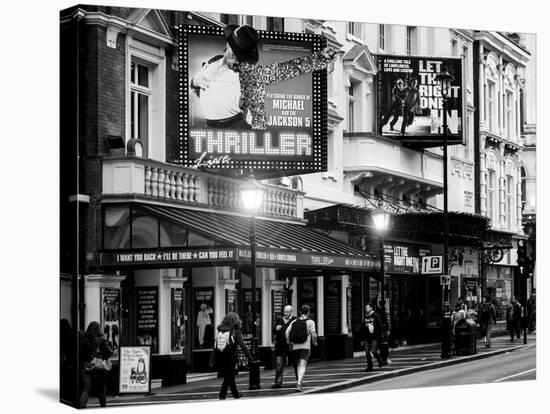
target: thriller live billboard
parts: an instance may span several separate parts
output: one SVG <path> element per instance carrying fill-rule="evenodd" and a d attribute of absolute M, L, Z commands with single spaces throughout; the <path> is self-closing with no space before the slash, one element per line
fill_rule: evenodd
<path fill-rule="evenodd" d="M 232 65 L 225 52 L 228 41 L 228 28 L 184 25 L 179 27 L 180 109 L 179 162 L 188 167 L 209 169 L 228 173 L 253 170 L 255 175 L 262 178 L 327 171 L 327 79 L 326 62 L 319 63 L 315 58 L 326 46 L 326 40 L 322 36 L 310 34 L 261 31 L 253 31 L 257 37 L 256 50 L 247 49 L 245 53 L 252 63 L 245 67 Z M 243 28 L 233 34 L 247 40 Z M 249 77 L 243 81 L 243 73 Z"/>
<path fill-rule="evenodd" d="M 378 60 L 378 81 L 379 133 L 383 136 L 389 137 L 414 146 L 424 147 L 443 146 L 443 100 L 440 88 L 435 80 L 436 75 L 445 69 L 454 77 L 447 101 L 448 145 L 463 143 L 463 101 L 462 62 L 460 58 L 448 58 L 384 55 L 379 55 Z"/>

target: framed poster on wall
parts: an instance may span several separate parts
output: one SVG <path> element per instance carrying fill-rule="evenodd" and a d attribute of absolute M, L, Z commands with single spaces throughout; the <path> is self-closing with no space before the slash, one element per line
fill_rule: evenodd
<path fill-rule="evenodd" d="M 237 290 L 233 289 L 226 289 L 225 292 L 225 308 L 226 314 L 230 312 L 238 312 L 238 302 L 237 298 L 238 298 Z"/>
<path fill-rule="evenodd" d="M 317 279 L 298 279 L 298 308 L 297 313 L 300 313 L 300 308 L 304 305 L 308 305 L 310 308 L 310 319 L 316 322 L 316 327 L 318 323 L 317 318 Z"/>
<path fill-rule="evenodd" d="M 195 318 L 195 347 L 200 348 L 212 348 L 214 343 L 215 324 L 214 315 L 214 287 L 206 287 L 202 288 L 194 288 L 194 313 L 193 317 Z"/>
<path fill-rule="evenodd" d="M 330 280 L 326 282 L 325 289 L 325 334 L 332 335 L 336 335 L 341 333 L 341 314 L 342 310 L 341 295 L 341 280 Z"/>
<path fill-rule="evenodd" d="M 136 287 L 137 325 L 136 337 L 138 345 L 151 346 L 152 353 L 158 353 L 158 333 L 159 329 L 158 322 L 158 286 L 152 286 L 148 287 Z"/>
<path fill-rule="evenodd" d="M 254 326 L 254 322 L 252 312 L 252 289 L 246 288 L 242 289 L 243 293 L 243 311 L 242 315 L 243 327 L 243 334 L 253 333 Z M 257 287 L 256 292 L 256 325 L 258 332 L 261 332 L 261 289 Z"/>
<path fill-rule="evenodd" d="M 102 330 L 113 352 L 113 353 L 110 359 L 118 359 L 119 350 L 120 324 L 121 295 L 120 288 L 101 288 L 101 302 L 102 306 L 101 319 L 101 324 Z"/>
<path fill-rule="evenodd" d="M 184 311 L 184 288 L 172 288 L 171 291 L 171 350 L 175 352 L 180 351 L 184 352 L 185 342 L 185 334 L 186 320 L 187 318 Z"/>
<path fill-rule="evenodd" d="M 284 306 L 284 300 L 285 292 L 281 290 L 276 290 L 271 292 L 271 303 L 272 319 L 272 323 L 275 324 L 275 322 L 278 317 L 282 317 Z"/>

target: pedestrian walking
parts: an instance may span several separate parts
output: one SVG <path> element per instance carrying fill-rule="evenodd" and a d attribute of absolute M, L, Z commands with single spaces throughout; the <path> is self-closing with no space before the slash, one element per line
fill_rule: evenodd
<path fill-rule="evenodd" d="M 367 361 L 367 367 L 364 371 L 368 372 L 373 370 L 373 363 L 372 356 L 373 354 L 378 363 L 379 368 L 388 363 L 383 363 L 383 362 L 379 354 L 378 349 L 381 338 L 381 324 L 380 317 L 375 313 L 370 304 L 365 305 L 365 317 L 360 329 L 360 335 L 361 343 L 364 347 Z"/>
<path fill-rule="evenodd" d="M 229 312 L 223 319 L 221 323 L 217 328 L 218 332 L 216 336 L 213 353 L 210 365 L 217 368 L 224 378 L 220 389 L 219 396 L 219 400 L 226 400 L 228 387 L 231 391 L 232 396 L 236 399 L 241 398 L 236 386 L 235 378 L 237 370 L 237 352 L 239 346 L 245 354 L 250 363 L 253 359 L 252 355 L 244 342 L 242 334 L 242 322 L 237 313 Z"/>
<path fill-rule="evenodd" d="M 513 299 L 510 305 L 507 310 L 506 316 L 507 328 L 510 334 L 511 341 L 514 342 L 515 335 L 520 340 L 520 326 L 521 308 L 517 300 Z"/>
<path fill-rule="evenodd" d="M 101 407 L 106 407 L 106 386 L 108 373 L 111 369 L 112 365 L 109 360 L 112 354 L 112 351 L 107 340 L 101 330 L 98 321 L 91 321 L 85 332 L 80 339 L 79 355 L 80 357 L 80 368 L 82 384 L 82 391 L 80 397 L 80 408 L 85 408 L 92 391 L 96 392 Z"/>
<path fill-rule="evenodd" d="M 309 305 L 302 305 L 300 312 L 300 317 L 291 322 L 286 330 L 285 334 L 291 350 L 293 360 L 298 362 L 297 371 L 297 380 L 296 389 L 303 392 L 303 380 L 311 352 L 311 347 L 317 345 L 317 336 L 315 324 L 313 320 L 309 319 L 310 309 Z"/>
<path fill-rule="evenodd" d="M 484 342 L 486 347 L 490 348 L 491 344 L 491 335 L 493 326 L 496 322 L 496 310 L 494 304 L 491 303 L 491 299 L 488 295 L 488 298 L 482 297 L 482 302 L 480 308 L 479 315 L 479 319 L 481 331 L 481 335 L 483 336 L 482 342 Z"/>
<path fill-rule="evenodd" d="M 380 356 L 383 364 L 386 364 L 390 361 L 388 360 L 389 354 L 389 342 L 391 327 L 390 316 L 386 308 L 386 302 L 383 298 L 379 303 L 377 310 L 377 312 L 381 322 L 381 336 L 379 348 L 380 350 Z"/>
<path fill-rule="evenodd" d="M 293 314 L 293 307 L 287 304 L 284 308 L 282 317 L 277 317 L 273 331 L 275 347 L 275 379 L 272 388 L 281 388 L 282 386 L 284 369 L 285 368 L 287 357 L 294 369 L 296 379 L 298 381 L 297 362 L 290 351 L 289 345 L 286 338 L 286 331 L 289 326 L 296 318 Z"/>

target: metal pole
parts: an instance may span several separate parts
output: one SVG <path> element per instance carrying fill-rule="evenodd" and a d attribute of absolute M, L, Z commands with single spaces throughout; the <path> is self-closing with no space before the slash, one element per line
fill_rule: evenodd
<path fill-rule="evenodd" d="M 256 294 L 256 245 L 255 222 L 255 217 L 253 214 L 251 218 L 250 229 L 251 258 L 251 268 L 250 275 L 251 273 L 252 305 L 253 331 L 252 343 L 252 347 L 251 352 L 254 358 L 256 358 L 256 346 L 257 336 L 256 317 L 257 313 Z"/>
<path fill-rule="evenodd" d="M 448 276 L 448 171 L 447 130 L 447 97 L 443 95 L 443 183 L 443 199 L 444 203 L 443 216 L 443 273 Z M 446 283 L 443 287 L 442 308 L 442 343 L 441 358 L 447 358 L 451 357 L 451 327 L 450 314 L 449 287 Z"/>
<path fill-rule="evenodd" d="M 384 252 L 384 237 L 380 235 L 379 244 L 379 253 L 381 265 L 381 295 L 380 293 L 381 301 L 382 299 L 383 301 L 385 292 L 384 293 L 385 287 L 385 273 Z"/>
<path fill-rule="evenodd" d="M 524 286 L 523 293 L 523 344 L 527 346 L 527 325 L 529 322 L 527 304 L 527 275 L 524 274 L 525 270 L 526 269 L 520 269 L 521 271 L 521 276 L 523 283 L 523 288 Z"/>
<path fill-rule="evenodd" d="M 257 335 L 257 312 L 256 289 L 256 222 L 254 214 L 252 214 L 250 224 L 250 234 L 251 256 L 251 271 L 250 269 L 252 297 L 251 295 L 252 305 L 253 331 L 251 345 L 251 351 L 253 359 L 249 364 L 250 373 L 249 378 L 249 390 L 260 389 L 260 377 L 259 364 L 257 356 L 257 344 L 258 340 Z"/>

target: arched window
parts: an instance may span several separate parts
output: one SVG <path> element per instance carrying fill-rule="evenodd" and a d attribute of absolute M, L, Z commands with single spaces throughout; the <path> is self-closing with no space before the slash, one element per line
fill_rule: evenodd
<path fill-rule="evenodd" d="M 490 53 L 487 59 L 487 64 L 485 72 L 485 122 L 486 128 L 490 131 L 496 132 L 499 126 L 498 117 L 499 76 L 498 66 L 499 62 L 496 56 Z"/>
<path fill-rule="evenodd" d="M 515 194 L 514 187 L 514 178 L 510 175 L 506 175 L 505 182 L 505 222 L 508 229 L 512 228 L 514 224 L 515 213 L 514 192 Z"/>
<path fill-rule="evenodd" d="M 498 224 L 498 205 L 499 207 L 498 198 L 498 165 L 496 157 L 491 153 L 487 158 L 487 170 L 486 174 L 487 192 L 486 203 L 487 201 L 487 216 L 491 221 L 492 225 Z"/>
<path fill-rule="evenodd" d="M 517 168 L 512 160 L 508 160 L 505 165 L 504 196 L 505 222 L 506 228 L 511 230 L 515 228 L 516 224 L 516 187 L 517 183 L 516 179 L 517 175 Z"/>
<path fill-rule="evenodd" d="M 516 70 L 512 65 L 508 64 L 505 69 L 503 98 L 504 110 L 504 131 L 507 139 L 513 141 L 517 141 L 517 120 L 519 116 L 518 111 L 518 97 L 516 80 Z"/>
<path fill-rule="evenodd" d="M 526 172 L 524 167 L 521 167 L 521 194 L 522 212 L 525 208 L 527 200 L 526 189 Z"/>

